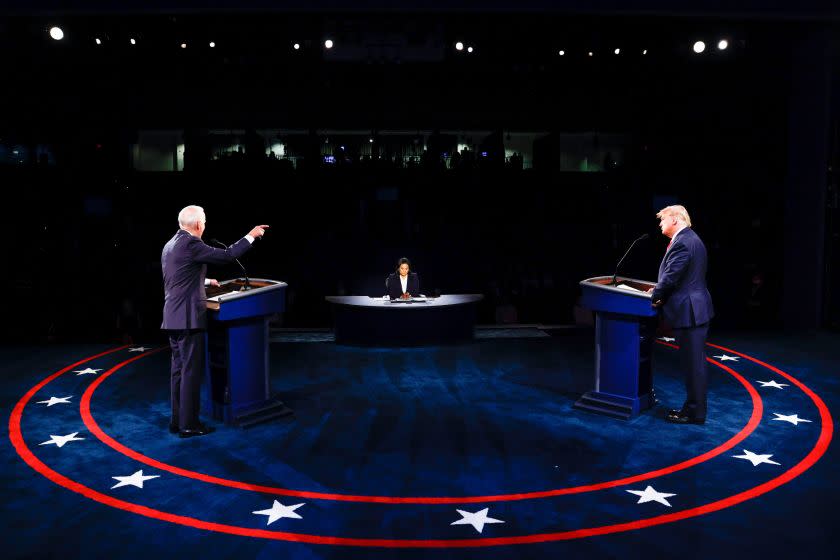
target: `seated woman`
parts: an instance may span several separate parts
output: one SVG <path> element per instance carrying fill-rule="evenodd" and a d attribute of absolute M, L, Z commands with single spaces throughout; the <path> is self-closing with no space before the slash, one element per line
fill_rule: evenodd
<path fill-rule="evenodd" d="M 410 261 L 406 258 L 401 258 L 398 262 L 396 272 L 390 274 L 386 281 L 386 288 L 391 299 L 408 299 L 413 296 L 420 296 L 420 286 L 418 274 L 410 272 Z"/>

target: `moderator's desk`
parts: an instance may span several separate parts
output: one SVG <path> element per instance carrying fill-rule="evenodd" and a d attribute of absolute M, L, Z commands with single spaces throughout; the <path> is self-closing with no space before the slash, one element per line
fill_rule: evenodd
<path fill-rule="evenodd" d="M 425 301 L 393 302 L 386 299 L 363 296 L 327 296 L 326 300 L 332 304 L 334 318 L 336 342 L 340 344 L 380 346 L 413 346 L 429 344 L 444 344 L 461 342 L 473 339 L 475 322 L 475 304 L 484 298 L 479 294 L 453 294 L 430 298 Z"/>

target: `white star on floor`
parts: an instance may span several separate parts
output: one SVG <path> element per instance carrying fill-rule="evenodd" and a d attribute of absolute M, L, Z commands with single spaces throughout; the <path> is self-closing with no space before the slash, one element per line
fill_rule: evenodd
<path fill-rule="evenodd" d="M 52 397 L 48 400 L 42 401 L 37 401 L 37 404 L 46 404 L 48 408 L 55 404 L 70 404 L 68 400 L 72 398 L 72 395 L 67 397 L 58 398 L 56 397 Z"/>
<path fill-rule="evenodd" d="M 634 490 L 625 490 L 628 492 L 636 495 L 640 497 L 637 503 L 638 504 L 655 501 L 669 507 L 672 507 L 666 498 L 675 496 L 677 494 L 657 492 L 653 487 L 648 485 L 644 491 Z"/>
<path fill-rule="evenodd" d="M 76 370 L 73 372 L 78 374 L 76 375 L 79 376 L 87 374 L 96 374 L 100 371 L 102 371 L 101 367 L 100 369 L 84 368 L 86 369 L 80 370 Z"/>
<path fill-rule="evenodd" d="M 744 455 L 732 456 L 732 457 L 736 458 L 750 461 L 754 466 L 765 463 L 769 464 L 780 465 L 780 463 L 770 460 L 770 458 L 774 455 L 770 454 L 756 454 L 748 450 L 744 449 Z"/>
<path fill-rule="evenodd" d="M 781 384 L 775 381 L 776 380 L 773 380 L 769 381 L 758 381 L 759 384 L 760 382 L 762 387 L 773 387 L 779 389 L 784 389 L 782 388 L 790 385 L 788 384 Z"/>
<path fill-rule="evenodd" d="M 504 521 L 488 517 L 486 516 L 490 508 L 486 508 L 477 512 L 473 513 L 457 509 L 456 510 L 463 518 L 450 524 L 452 525 L 463 525 L 467 524 L 471 525 L 481 534 L 485 524 L 501 523 L 505 523 Z"/>
<path fill-rule="evenodd" d="M 289 506 L 286 506 L 274 499 L 272 508 L 258 511 L 253 511 L 252 514 L 265 515 L 268 517 L 267 526 L 279 519 L 284 518 L 303 519 L 299 514 L 295 513 L 295 510 L 306 504 L 305 503 L 301 503 Z"/>
<path fill-rule="evenodd" d="M 61 448 L 67 443 L 71 441 L 80 441 L 86 438 L 76 438 L 79 432 L 75 432 L 68 435 L 62 436 L 50 435 L 51 440 L 40 443 L 39 445 L 43 445 L 54 444 Z"/>
<path fill-rule="evenodd" d="M 798 414 L 788 415 L 784 415 L 777 413 L 772 413 L 777 417 L 771 420 L 776 421 L 785 421 L 790 423 L 796 426 L 802 422 L 809 423 L 813 422 L 810 420 L 798 418 Z"/>
<path fill-rule="evenodd" d="M 736 361 L 736 363 L 739 359 L 739 357 L 734 356 L 730 356 L 723 354 L 724 355 L 714 356 L 713 357 L 718 359 L 723 362 L 724 361 Z"/>
<path fill-rule="evenodd" d="M 149 348 L 141 346 L 139 347 L 131 348 L 130 347 L 129 352 L 144 352 L 151 348 Z"/>
<path fill-rule="evenodd" d="M 110 488 L 112 489 L 119 488 L 119 487 L 131 485 L 141 489 L 143 488 L 143 484 L 146 480 L 150 480 L 159 477 L 159 475 L 154 475 L 144 476 L 142 470 L 140 470 L 129 476 L 116 476 L 110 477 L 120 482 Z"/>
<path fill-rule="evenodd" d="M 673 337 L 666 337 L 662 336 L 664 337 L 659 337 L 659 341 L 660 340 L 667 342 L 675 342 L 676 339 Z"/>

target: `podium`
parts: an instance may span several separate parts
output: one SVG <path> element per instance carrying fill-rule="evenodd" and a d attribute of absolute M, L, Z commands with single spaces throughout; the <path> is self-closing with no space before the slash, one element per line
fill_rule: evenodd
<path fill-rule="evenodd" d="M 616 285 L 612 285 L 612 275 L 586 279 L 580 282 L 582 293 L 582 305 L 596 313 L 595 332 L 595 388 L 582 396 L 575 404 L 574 408 L 627 420 L 656 404 L 653 386 L 651 360 L 657 320 L 657 310 L 651 306 L 651 294 L 646 291 L 656 285 L 646 281 L 617 277 Z"/>
<path fill-rule="evenodd" d="M 214 419 L 223 421 L 227 424 L 243 427 L 292 414 L 292 410 L 270 394 L 269 373 L 269 333 L 268 324 L 271 316 L 284 310 L 286 283 L 264 279 L 250 279 L 246 290 L 246 279 L 234 279 L 220 283 L 220 287 L 207 287 L 208 320 L 205 382 L 202 388 L 202 409 L 211 413 Z"/>

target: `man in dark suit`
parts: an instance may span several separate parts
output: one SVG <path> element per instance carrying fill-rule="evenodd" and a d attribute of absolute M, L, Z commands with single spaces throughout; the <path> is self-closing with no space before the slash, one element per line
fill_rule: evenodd
<path fill-rule="evenodd" d="M 652 306 L 661 308 L 664 319 L 672 328 L 680 348 L 680 361 L 686 377 L 686 400 L 681 409 L 669 411 L 666 421 L 683 424 L 690 423 L 701 424 L 705 422 L 707 410 L 707 380 L 705 346 L 710 321 L 714 315 L 712 300 L 706 285 L 707 253 L 703 243 L 691 227 L 691 220 L 685 208 L 679 204 L 662 209 L 657 215 L 662 233 L 671 239 L 659 269 L 658 279 L 652 295 Z"/>
<path fill-rule="evenodd" d="M 199 393 L 201 380 L 204 375 L 206 315 L 206 302 L 205 283 L 219 285 L 215 280 L 206 279 L 206 264 L 229 264 L 250 249 L 255 239 L 264 235 L 267 225 L 256 226 L 243 238 L 225 250 L 207 246 L 201 239 L 205 229 L 206 219 L 203 209 L 198 206 L 186 206 L 178 215 L 180 228 L 163 248 L 161 259 L 165 295 L 162 328 L 167 332 L 172 353 L 171 364 L 171 417 L 169 429 L 171 433 L 179 433 L 182 438 L 204 435 L 214 430 L 199 422 Z"/>
<path fill-rule="evenodd" d="M 386 281 L 386 286 L 390 299 L 409 299 L 410 297 L 420 295 L 420 289 L 419 278 L 417 274 L 410 272 L 410 261 L 406 258 L 401 258 L 398 262 L 396 272 L 390 274 Z"/>

